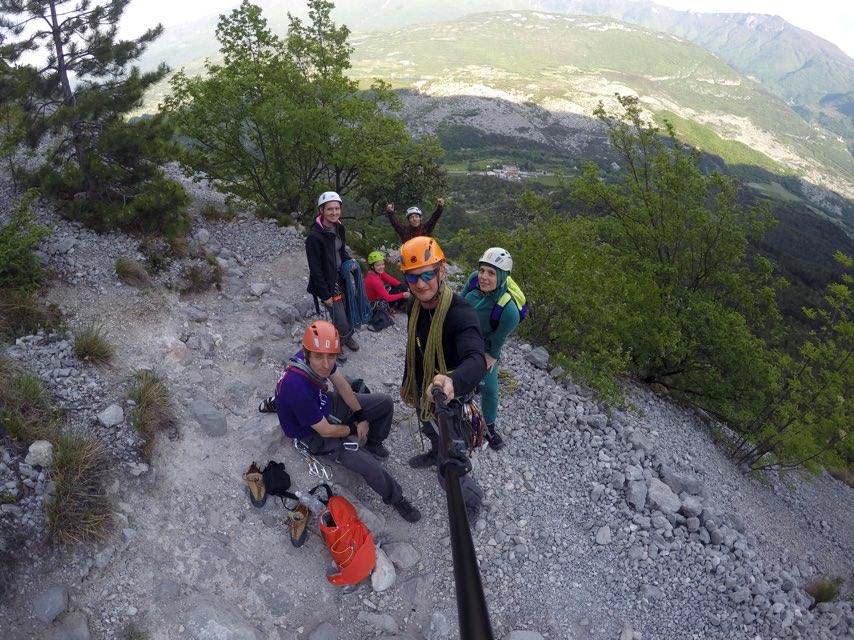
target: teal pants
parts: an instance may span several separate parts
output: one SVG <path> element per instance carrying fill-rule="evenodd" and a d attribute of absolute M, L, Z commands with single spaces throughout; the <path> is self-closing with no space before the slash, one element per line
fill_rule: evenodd
<path fill-rule="evenodd" d="M 481 402 L 482 411 L 487 424 L 494 424 L 497 418 L 498 400 L 498 362 L 496 362 L 491 369 L 487 371 L 482 381 Z"/>

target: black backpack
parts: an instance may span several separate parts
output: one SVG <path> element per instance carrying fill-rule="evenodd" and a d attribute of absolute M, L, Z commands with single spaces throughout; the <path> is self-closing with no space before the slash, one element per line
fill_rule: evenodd
<path fill-rule="evenodd" d="M 299 500 L 296 495 L 288 491 L 291 486 L 291 479 L 285 468 L 283 463 L 270 460 L 262 472 L 263 479 L 266 492 L 269 494 L 280 497 L 284 506 L 284 499 L 287 498 L 294 500 Z"/>

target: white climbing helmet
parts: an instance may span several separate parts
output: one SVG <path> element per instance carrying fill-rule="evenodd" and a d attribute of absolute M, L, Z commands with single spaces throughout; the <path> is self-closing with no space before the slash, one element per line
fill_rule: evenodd
<path fill-rule="evenodd" d="M 406 217 L 409 218 L 409 216 L 414 215 L 423 216 L 422 212 L 420 208 L 416 206 L 412 206 L 407 209 L 406 213 Z"/>
<path fill-rule="evenodd" d="M 318 199 L 317 206 L 321 207 L 329 202 L 336 201 L 342 204 L 342 199 L 336 192 L 332 191 L 328 191 L 321 194 Z"/>
<path fill-rule="evenodd" d="M 512 271 L 513 263 L 511 255 L 505 249 L 498 247 L 492 247 L 485 251 L 479 260 L 479 263 L 486 264 L 510 273 Z"/>

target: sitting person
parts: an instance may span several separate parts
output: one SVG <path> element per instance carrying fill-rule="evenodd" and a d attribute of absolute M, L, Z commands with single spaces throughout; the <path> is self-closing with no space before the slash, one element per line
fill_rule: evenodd
<path fill-rule="evenodd" d="M 422 224 L 422 212 L 420 208 L 416 206 L 412 206 L 407 209 L 406 215 L 408 224 L 406 225 L 401 224 L 395 217 L 395 207 L 393 203 L 388 203 L 385 210 L 388 220 L 403 243 L 415 237 L 422 236 L 429 236 L 433 235 L 433 230 L 444 210 L 444 200 L 440 197 L 437 201 L 436 209 L 427 222 Z"/>
<path fill-rule="evenodd" d="M 336 358 L 341 348 L 338 330 L 328 321 L 318 320 L 311 323 L 304 332 L 301 350 L 291 360 L 276 385 L 275 409 L 281 426 L 286 436 L 299 440 L 312 455 L 325 457 L 360 475 L 385 503 L 390 504 L 408 522 L 417 522 L 421 514 L 403 495 L 399 484 L 378 460 L 390 456 L 383 443 L 389 434 L 393 415 L 393 401 L 387 394 L 356 394 L 337 367 Z M 331 382 L 334 390 L 327 394 L 327 382 Z"/>
<path fill-rule="evenodd" d="M 366 257 L 369 270 L 364 279 L 365 290 L 372 306 L 382 299 L 392 308 L 399 311 L 404 311 L 406 303 L 409 297 L 408 287 L 386 272 L 383 254 L 379 251 L 373 251 Z"/>

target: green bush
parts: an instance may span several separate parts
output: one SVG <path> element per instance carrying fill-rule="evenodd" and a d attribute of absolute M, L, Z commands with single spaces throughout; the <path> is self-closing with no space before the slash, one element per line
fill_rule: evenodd
<path fill-rule="evenodd" d="M 43 281 L 45 273 L 34 251 L 50 231 L 45 227 L 34 223 L 29 212 L 29 203 L 35 194 L 30 194 L 23 202 L 19 209 L 7 224 L 0 226 L 0 291 L 14 290 L 28 293 L 37 289 Z"/>
<path fill-rule="evenodd" d="M 220 206 L 210 202 L 206 202 L 200 209 L 200 215 L 205 219 L 211 221 L 228 221 L 233 220 L 236 216 L 234 209 L 230 206 Z"/>
<path fill-rule="evenodd" d="M 821 577 L 811 580 L 805 587 L 805 591 L 814 599 L 814 603 L 810 606 L 810 610 L 818 604 L 824 602 L 830 602 L 834 600 L 838 597 L 840 588 L 842 581 L 841 577 L 825 578 Z"/>

